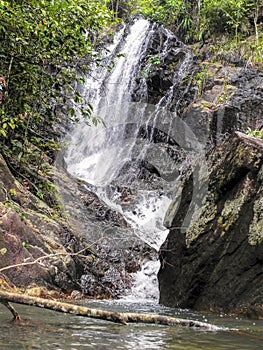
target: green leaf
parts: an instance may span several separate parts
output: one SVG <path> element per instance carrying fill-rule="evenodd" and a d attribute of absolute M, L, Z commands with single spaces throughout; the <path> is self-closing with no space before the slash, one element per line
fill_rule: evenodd
<path fill-rule="evenodd" d="M 0 135 L 1 135 L 6 138 L 7 137 L 7 133 L 4 131 L 6 130 L 0 129 Z"/>
<path fill-rule="evenodd" d="M 0 255 L 2 255 L 2 256 L 6 254 L 7 252 L 7 248 L 3 247 L 5 248 L 1 248 L 0 251 Z"/>
<path fill-rule="evenodd" d="M 24 241 L 23 240 L 22 245 L 23 247 L 27 249 L 31 246 L 30 245 Z"/>

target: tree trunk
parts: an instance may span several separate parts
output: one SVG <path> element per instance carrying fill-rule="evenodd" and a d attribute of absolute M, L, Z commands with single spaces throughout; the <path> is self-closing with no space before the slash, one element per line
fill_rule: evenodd
<path fill-rule="evenodd" d="M 60 312 L 73 314 L 81 316 L 94 318 L 97 319 L 101 319 L 112 322 L 124 324 L 131 323 L 141 323 L 165 325 L 174 326 L 179 325 L 181 326 L 196 327 L 214 331 L 217 330 L 223 330 L 223 328 L 207 323 L 191 320 L 177 318 L 155 314 L 124 313 L 121 313 L 80 306 L 62 302 L 35 297 L 3 291 L 0 290 L 0 302 L 10 310 L 16 320 L 20 319 L 19 315 L 13 307 L 8 303 L 11 302 L 29 305 L 48 309 Z"/>

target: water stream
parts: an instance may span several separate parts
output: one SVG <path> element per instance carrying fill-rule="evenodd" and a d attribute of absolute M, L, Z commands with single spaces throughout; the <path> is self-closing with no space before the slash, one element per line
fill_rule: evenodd
<path fill-rule="evenodd" d="M 126 326 L 70 315 L 66 315 L 43 309 L 23 306 L 16 307 L 25 320 L 20 324 L 15 325 L 10 322 L 11 315 L 5 308 L 0 305 L 0 322 L 1 326 L 0 339 L 0 350 L 7 350 L 81 350 L 88 349 L 107 350 L 111 349 L 130 350 L 211 350 L 258 350 L 262 349 L 263 336 L 262 331 L 263 322 L 222 315 L 208 314 L 202 314 L 185 310 L 166 308 L 159 305 L 131 303 L 118 301 L 86 301 L 85 304 L 91 307 L 97 307 L 105 309 L 123 311 L 133 311 L 157 313 L 206 321 L 221 326 L 238 329 L 238 331 L 229 332 L 225 331 L 221 332 L 205 331 L 180 327 L 170 327 L 151 325 L 134 324 Z"/>

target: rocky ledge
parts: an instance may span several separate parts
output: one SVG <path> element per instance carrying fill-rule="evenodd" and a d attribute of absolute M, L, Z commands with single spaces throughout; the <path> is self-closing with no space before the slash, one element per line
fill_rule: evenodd
<path fill-rule="evenodd" d="M 176 202 L 172 203 L 166 218 L 166 223 L 170 228 L 169 234 L 160 251 L 161 267 L 158 275 L 160 288 L 160 302 L 165 305 L 170 306 L 229 312 L 241 312 L 251 316 L 263 317 L 263 196 L 263 141 L 237 132 L 213 150 L 207 160 L 207 194 L 195 217 L 186 229 L 181 228 L 193 197 L 193 178 L 191 174 L 184 180 L 180 205 L 176 208 Z"/>

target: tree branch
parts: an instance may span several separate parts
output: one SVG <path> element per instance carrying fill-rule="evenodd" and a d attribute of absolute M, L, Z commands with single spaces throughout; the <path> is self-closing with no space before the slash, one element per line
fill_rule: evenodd
<path fill-rule="evenodd" d="M 51 254 L 42 256 L 32 261 L 25 262 L 12 265 L 9 265 L 2 268 L 0 268 L 0 272 L 1 272 L 14 268 L 20 267 L 37 264 L 38 262 L 41 266 L 42 260 L 48 259 L 59 256 L 77 256 L 79 255 L 86 250 L 89 250 L 92 246 L 93 245 L 99 241 L 99 240 L 89 246 L 84 248 L 79 251 L 75 253 L 71 253 L 67 252 Z M 27 259 L 29 259 L 28 257 Z"/>

